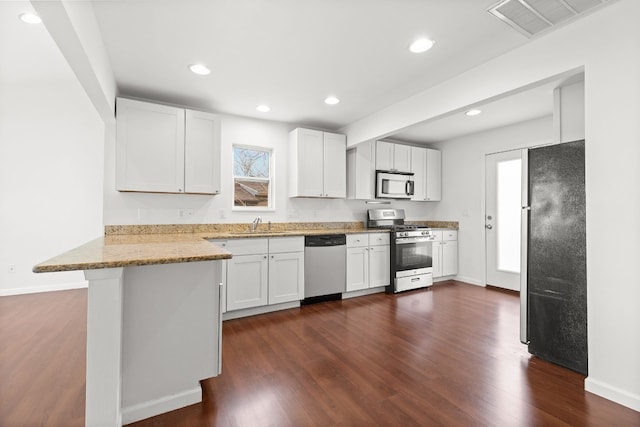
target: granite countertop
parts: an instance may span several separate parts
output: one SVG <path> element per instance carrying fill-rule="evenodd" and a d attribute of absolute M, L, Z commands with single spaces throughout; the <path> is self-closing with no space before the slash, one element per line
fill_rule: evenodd
<path fill-rule="evenodd" d="M 48 272 L 84 270 L 214 260 L 230 259 L 232 254 L 206 239 L 258 238 L 336 234 L 387 232 L 389 230 L 364 228 L 362 221 L 347 223 L 276 223 L 269 230 L 267 225 L 261 224 L 256 231 L 249 231 L 248 224 L 160 225 L 148 225 L 106 226 L 104 236 L 36 265 L 32 270 L 37 273 Z M 434 228 L 457 228 L 457 223 L 438 222 L 432 224 Z"/>
<path fill-rule="evenodd" d="M 118 236 L 114 239 L 110 235 L 98 238 L 37 265 L 32 269 L 36 273 L 110 268 L 201 261 L 226 259 L 231 258 L 231 254 L 219 246 L 195 236 L 183 235 L 166 235 L 162 238 L 156 234 L 154 239 L 146 241 L 138 236 L 132 236 L 128 239 L 124 236 Z"/>

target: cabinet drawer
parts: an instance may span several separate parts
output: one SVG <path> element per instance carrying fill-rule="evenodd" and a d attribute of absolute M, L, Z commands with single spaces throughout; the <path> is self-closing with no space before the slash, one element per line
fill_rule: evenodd
<path fill-rule="evenodd" d="M 347 247 L 361 247 L 368 246 L 369 244 L 368 234 L 347 234 L 346 237 L 346 241 Z"/>
<path fill-rule="evenodd" d="M 372 233 L 370 234 L 369 235 L 369 245 L 372 246 L 385 245 L 389 245 L 390 243 L 390 234 L 388 233 Z"/>
<path fill-rule="evenodd" d="M 300 252 L 304 251 L 304 236 L 297 236 L 295 237 L 291 237 L 269 238 L 269 253 L 281 253 Z"/>
<path fill-rule="evenodd" d="M 264 254 L 268 253 L 268 238 L 252 239 L 246 238 L 248 239 L 232 239 L 227 241 L 227 245 L 226 249 L 234 255 L 243 255 L 260 254 Z"/>
<path fill-rule="evenodd" d="M 457 235 L 458 231 L 456 230 L 444 230 L 443 233 L 443 240 L 446 241 L 457 241 Z"/>
<path fill-rule="evenodd" d="M 442 241 L 443 239 L 443 230 L 432 230 L 434 237 L 434 241 Z"/>

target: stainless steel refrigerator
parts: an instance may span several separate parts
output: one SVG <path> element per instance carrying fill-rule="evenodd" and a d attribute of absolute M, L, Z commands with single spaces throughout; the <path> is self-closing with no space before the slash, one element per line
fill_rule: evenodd
<path fill-rule="evenodd" d="M 526 150 L 523 154 L 523 189 L 521 299 L 521 341 L 527 345 L 530 353 L 541 358 L 584 374 L 588 374 L 587 339 L 586 238 L 585 191 L 585 141 L 576 141 Z"/>

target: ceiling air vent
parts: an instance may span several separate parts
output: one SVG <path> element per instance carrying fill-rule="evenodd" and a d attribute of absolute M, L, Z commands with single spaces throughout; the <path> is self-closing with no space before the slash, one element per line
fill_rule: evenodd
<path fill-rule="evenodd" d="M 582 13 L 596 6 L 603 4 L 607 0 L 503 0 L 488 9 L 488 12 L 505 22 L 524 35 L 531 37 L 564 21 L 573 18 Z"/>

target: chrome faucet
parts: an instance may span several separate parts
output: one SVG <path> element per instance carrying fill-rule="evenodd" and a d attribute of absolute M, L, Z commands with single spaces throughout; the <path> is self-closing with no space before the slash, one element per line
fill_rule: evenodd
<path fill-rule="evenodd" d="M 253 221 L 251 227 L 251 231 L 256 231 L 256 230 L 261 222 L 262 224 L 262 220 L 260 217 L 256 217 Z"/>

